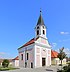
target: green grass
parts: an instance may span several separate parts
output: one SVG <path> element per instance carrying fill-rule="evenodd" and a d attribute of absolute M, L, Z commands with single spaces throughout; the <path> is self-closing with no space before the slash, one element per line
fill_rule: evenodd
<path fill-rule="evenodd" d="M 0 71 L 4 71 L 11 70 L 20 69 L 18 68 L 14 68 L 10 67 L 6 68 L 1 67 L 0 70 Z"/>

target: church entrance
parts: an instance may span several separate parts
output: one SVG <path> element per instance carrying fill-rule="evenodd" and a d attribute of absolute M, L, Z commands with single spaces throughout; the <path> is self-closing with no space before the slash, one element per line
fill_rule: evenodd
<path fill-rule="evenodd" d="M 46 58 L 42 58 L 42 66 L 45 66 L 46 64 Z"/>

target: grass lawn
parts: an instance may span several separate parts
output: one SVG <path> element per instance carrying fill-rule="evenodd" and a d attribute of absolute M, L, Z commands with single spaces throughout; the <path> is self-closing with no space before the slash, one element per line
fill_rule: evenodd
<path fill-rule="evenodd" d="M 14 68 L 10 67 L 6 68 L 1 67 L 0 70 L 0 71 L 4 71 L 11 70 L 20 69 L 18 68 Z"/>

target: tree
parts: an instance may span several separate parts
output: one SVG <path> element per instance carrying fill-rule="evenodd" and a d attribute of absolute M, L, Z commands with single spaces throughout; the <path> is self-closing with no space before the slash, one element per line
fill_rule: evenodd
<path fill-rule="evenodd" d="M 4 59 L 2 63 L 2 65 L 5 69 L 6 66 L 7 68 L 9 64 L 9 60 L 5 59 Z"/>
<path fill-rule="evenodd" d="M 66 59 L 66 55 L 64 51 L 63 53 L 64 47 L 63 47 L 59 50 L 58 57 L 61 61 L 61 67 L 62 65 L 62 61 L 65 57 Z"/>
<path fill-rule="evenodd" d="M 61 61 L 61 72 L 62 72 L 62 61 L 65 57 L 66 59 L 66 55 L 64 51 L 63 53 L 64 47 L 63 47 L 59 50 L 58 57 Z"/>

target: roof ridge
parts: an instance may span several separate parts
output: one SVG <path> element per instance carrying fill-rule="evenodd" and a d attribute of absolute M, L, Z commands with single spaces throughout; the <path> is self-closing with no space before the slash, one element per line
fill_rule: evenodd
<path fill-rule="evenodd" d="M 19 48 L 18 49 L 22 48 L 29 45 L 34 43 L 39 37 L 35 38 L 33 38 L 31 39 Z"/>
<path fill-rule="evenodd" d="M 34 38 L 31 39 L 19 48 L 18 49 L 22 48 L 23 47 L 27 46 L 33 43 L 34 43 Z"/>

